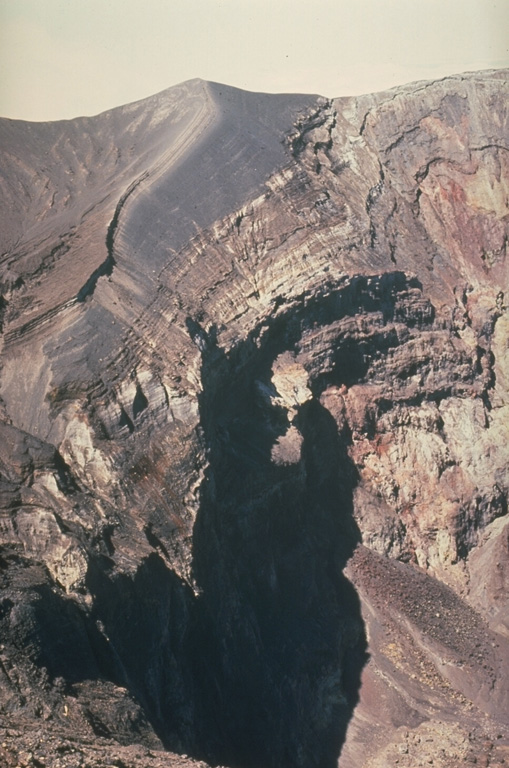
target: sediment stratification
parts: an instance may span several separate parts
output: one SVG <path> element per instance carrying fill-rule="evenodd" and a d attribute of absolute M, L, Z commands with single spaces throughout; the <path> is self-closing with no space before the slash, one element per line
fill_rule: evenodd
<path fill-rule="evenodd" d="M 496 767 L 509 760 L 509 577 L 508 458 L 509 430 L 508 265 L 508 72 L 496 71 L 453 77 L 356 98 L 256 95 L 197 79 L 97 117 L 45 124 L 0 120 L 4 221 L 1 252 L 0 497 L 1 574 L 0 617 L 0 761 L 7 766 L 222 765 L 238 768 L 382 768 L 431 764 L 451 768 L 463 762 Z"/>

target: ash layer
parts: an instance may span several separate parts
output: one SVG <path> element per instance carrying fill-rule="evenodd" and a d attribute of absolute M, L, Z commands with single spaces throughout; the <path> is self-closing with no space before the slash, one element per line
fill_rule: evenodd
<path fill-rule="evenodd" d="M 0 612 L 0 761 L 7 766 L 128 766 L 134 768 L 215 764 L 243 768 L 382 768 L 474 764 L 500 768 L 509 762 L 509 519 L 507 514 L 509 421 L 508 208 L 508 72 L 495 71 L 419 83 L 374 95 L 342 99 L 254 94 L 196 80 L 96 117 L 44 124 L 0 120 L 3 218 L 1 251 L 0 496 L 1 581 Z"/>

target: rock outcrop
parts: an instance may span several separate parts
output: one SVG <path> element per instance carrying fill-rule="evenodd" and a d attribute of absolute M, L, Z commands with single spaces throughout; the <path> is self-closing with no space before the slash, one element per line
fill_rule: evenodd
<path fill-rule="evenodd" d="M 0 120 L 2 183 L 0 433 L 0 737 L 0 756 L 6 766 L 201 765 L 304 768 L 382 768 L 433 764 L 447 768 L 470 762 L 493 767 L 509 762 L 509 449 L 509 315 L 507 311 L 509 196 L 508 72 L 495 71 L 424 82 L 373 95 L 343 99 L 255 94 L 196 80 L 96 117 L 42 124 Z"/>

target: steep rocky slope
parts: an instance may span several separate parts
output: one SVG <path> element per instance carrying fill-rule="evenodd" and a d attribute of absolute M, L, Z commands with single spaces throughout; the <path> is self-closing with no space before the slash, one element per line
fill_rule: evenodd
<path fill-rule="evenodd" d="M 509 760 L 509 519 L 507 514 L 509 452 L 508 239 L 508 74 L 502 70 L 420 83 L 375 95 L 344 99 L 254 94 L 196 80 L 94 118 L 44 124 L 0 120 L 2 197 L 0 519 L 1 552 L 0 657 L 1 757 L 7 766 L 193 765 L 192 758 L 226 766 L 333 768 L 476 764 L 499 767 Z"/>

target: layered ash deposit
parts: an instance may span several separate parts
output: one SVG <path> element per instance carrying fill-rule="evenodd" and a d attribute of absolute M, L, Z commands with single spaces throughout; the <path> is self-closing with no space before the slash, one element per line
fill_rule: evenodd
<path fill-rule="evenodd" d="M 494 71 L 425 82 L 357 98 L 263 95 L 194 80 L 137 103 L 93 117 L 40 125 L 1 119 L 0 446 L 0 764 L 7 766 L 228 766 L 232 768 L 351 768 L 499 766 L 509 763 L 509 365 L 508 260 L 509 186 L 508 71 Z"/>

